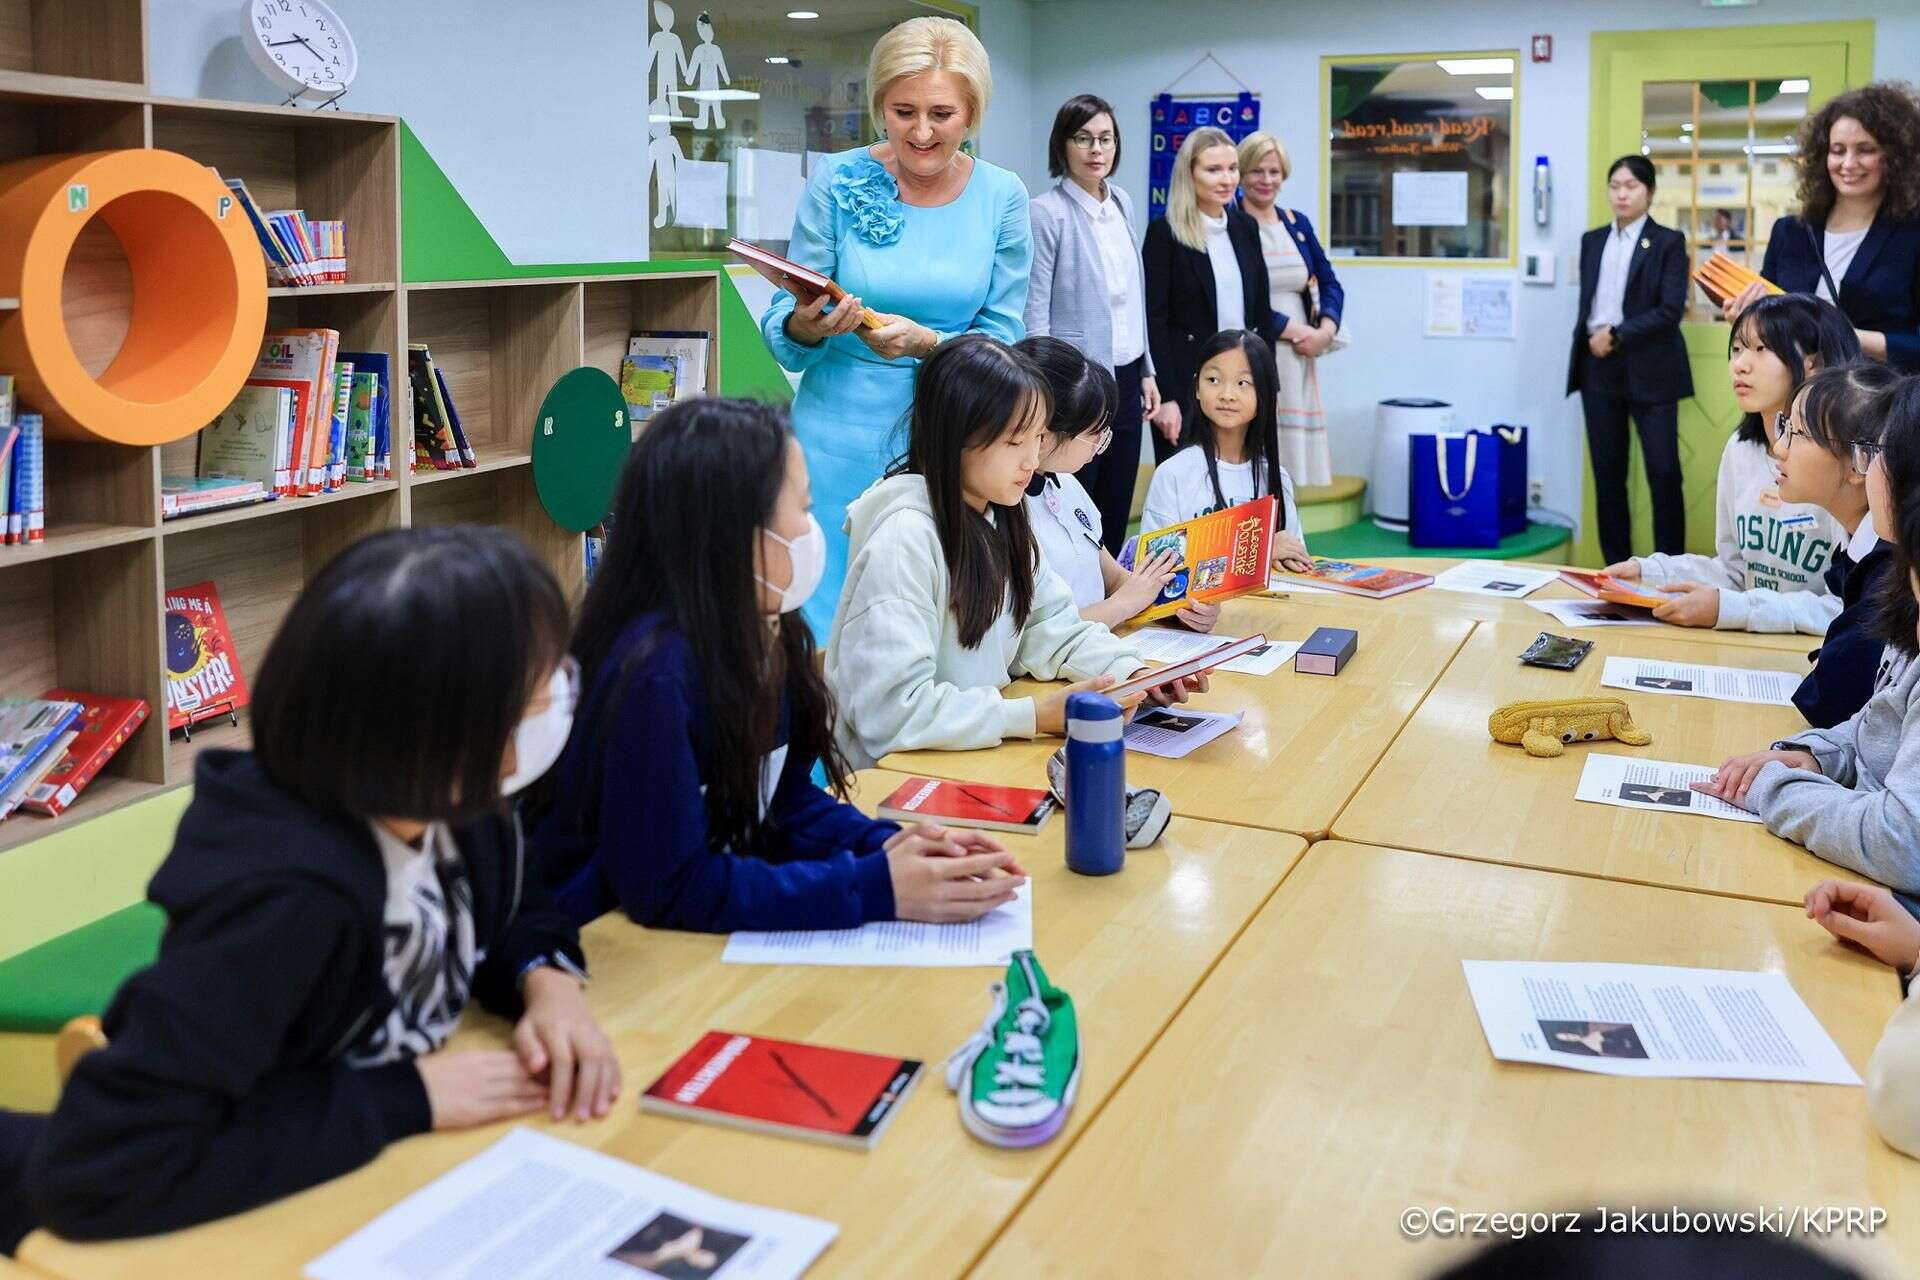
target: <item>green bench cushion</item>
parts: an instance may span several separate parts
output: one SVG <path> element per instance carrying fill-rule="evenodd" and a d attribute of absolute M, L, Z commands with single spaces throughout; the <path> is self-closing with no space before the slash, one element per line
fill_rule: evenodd
<path fill-rule="evenodd" d="M 1530 523 L 1525 531 L 1502 539 L 1497 548 L 1416 548 L 1411 546 L 1405 533 L 1397 533 L 1380 528 L 1369 519 L 1342 528 L 1314 534 L 1308 540 L 1312 554 L 1330 558 L 1364 560 L 1373 558 L 1422 557 L 1492 560 L 1519 560 L 1536 558 L 1557 550 L 1562 556 L 1570 553 L 1568 529 L 1555 525 Z"/>
<path fill-rule="evenodd" d="M 165 912 L 150 902 L 139 902 L 0 962 L 0 1031 L 23 1033 L 54 1033 L 75 1016 L 102 1013 L 123 981 L 156 958 L 166 921 Z"/>

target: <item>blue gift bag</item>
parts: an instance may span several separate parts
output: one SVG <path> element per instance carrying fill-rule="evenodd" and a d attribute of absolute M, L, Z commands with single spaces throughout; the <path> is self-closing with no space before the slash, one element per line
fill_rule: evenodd
<path fill-rule="evenodd" d="M 1469 431 L 1461 434 L 1417 435 L 1410 436 L 1409 497 L 1410 517 L 1409 540 L 1413 547 L 1497 547 L 1501 534 L 1500 483 L 1501 460 L 1494 435 Z"/>
<path fill-rule="evenodd" d="M 1500 533 L 1503 538 L 1524 532 L 1528 525 L 1528 428 L 1523 425 L 1496 424 L 1489 429 L 1499 455 L 1500 495 Z"/>

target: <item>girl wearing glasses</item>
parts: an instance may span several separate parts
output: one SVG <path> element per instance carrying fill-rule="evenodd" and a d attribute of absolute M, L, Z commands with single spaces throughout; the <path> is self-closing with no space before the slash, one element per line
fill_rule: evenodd
<path fill-rule="evenodd" d="M 1120 128 L 1106 99 L 1085 93 L 1067 99 L 1053 119 L 1053 133 L 1047 140 L 1047 172 L 1061 181 L 1035 198 L 1027 210 L 1033 222 L 1033 273 L 1027 283 L 1027 333 L 1061 338 L 1102 369 L 1110 370 L 1117 388 L 1107 427 L 1113 434 L 1106 451 L 1080 468 L 1080 481 L 1101 516 L 1093 537 L 1111 553 L 1119 551 L 1133 513 L 1133 490 L 1140 473 L 1140 424 L 1160 407 L 1160 389 L 1147 348 L 1146 285 L 1134 236 L 1133 202 L 1112 178 L 1120 166 Z"/>
<path fill-rule="evenodd" d="M 1837 520 L 1848 541 L 1836 548 L 1823 578 L 1829 591 L 1842 605 L 1814 656 L 1815 664 L 1794 695 L 1794 702 L 1813 727 L 1828 728 L 1850 718 L 1870 698 L 1884 643 L 1872 625 L 1878 586 L 1892 559 L 1892 547 L 1879 538 L 1868 511 L 1865 480 L 1880 449 L 1878 442 L 1890 391 L 1901 376 L 1884 363 L 1861 362 L 1820 371 L 1801 388 L 1774 441 L 1773 452 L 1782 500 L 1818 505 Z"/>
<path fill-rule="evenodd" d="M 1752 304 L 1731 326 L 1728 374 L 1744 418 L 1724 448 L 1716 479 L 1716 555 L 1658 553 L 1612 563 L 1605 571 L 1618 578 L 1643 581 L 1670 598 L 1653 612 L 1656 619 L 1675 625 L 1758 632 L 1823 634 L 1842 606 L 1823 580 L 1829 560 L 1847 538 L 1837 519 L 1817 506 L 1786 501 L 1778 490 L 1773 458 L 1768 454 L 1780 429 L 1779 420 L 1803 382 L 1816 370 L 1858 360 L 1861 349 L 1852 327 L 1833 305 L 1806 295 L 1771 295 Z"/>
<path fill-rule="evenodd" d="M 1122 568 L 1097 536 L 1100 516 L 1076 474 L 1082 474 L 1112 448 L 1116 439 L 1112 425 L 1118 392 L 1112 375 L 1060 338 L 1031 336 L 1014 346 L 1035 365 L 1049 386 L 1053 400 L 1048 439 L 1043 446 L 1038 471 L 1027 492 L 1026 505 L 1035 540 L 1046 563 L 1066 581 L 1082 618 L 1117 628 L 1151 605 L 1179 568 L 1179 558 L 1168 551 L 1132 571 Z M 1210 631 L 1218 617 L 1218 605 L 1197 603 L 1181 612 L 1180 619 L 1195 631 Z"/>

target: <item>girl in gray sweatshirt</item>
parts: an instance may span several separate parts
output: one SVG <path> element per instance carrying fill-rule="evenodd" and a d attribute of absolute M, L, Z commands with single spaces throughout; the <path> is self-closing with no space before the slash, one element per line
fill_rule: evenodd
<path fill-rule="evenodd" d="M 1912 661 L 1920 646 L 1920 581 L 1914 574 L 1920 559 L 1920 377 L 1908 377 L 1892 390 L 1881 449 L 1866 473 L 1869 508 L 1876 532 L 1895 547 L 1894 567 L 1883 582 L 1879 623 L 1886 643 L 1871 698 L 1857 714 L 1830 729 L 1808 729 L 1761 752 L 1733 757 L 1696 788 L 1759 814 L 1770 830 L 1822 858 L 1875 879 L 1903 895 L 1920 895 L 1920 664 Z"/>

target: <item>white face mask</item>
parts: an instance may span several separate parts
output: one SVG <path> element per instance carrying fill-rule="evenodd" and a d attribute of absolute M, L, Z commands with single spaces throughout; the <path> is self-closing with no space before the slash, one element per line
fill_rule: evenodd
<path fill-rule="evenodd" d="M 577 696 L 577 669 L 568 660 L 556 668 L 549 681 L 550 704 L 541 711 L 521 721 L 514 731 L 515 769 L 501 784 L 502 795 L 513 795 L 543 776 L 561 756 L 570 735 Z"/>
<path fill-rule="evenodd" d="M 808 531 L 791 541 L 768 529 L 762 531 L 789 551 L 791 566 L 791 580 L 784 589 L 756 575 L 756 581 L 780 596 L 779 613 L 784 614 L 796 611 L 810 599 L 824 577 L 827 549 L 823 531 L 813 515 L 808 513 Z"/>

